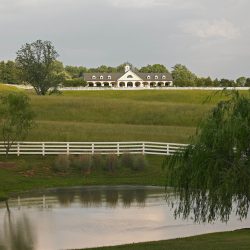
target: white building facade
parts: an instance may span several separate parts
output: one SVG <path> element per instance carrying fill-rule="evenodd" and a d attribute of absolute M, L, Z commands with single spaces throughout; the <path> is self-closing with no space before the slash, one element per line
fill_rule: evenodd
<path fill-rule="evenodd" d="M 87 83 L 87 87 L 104 87 L 127 88 L 147 88 L 162 87 L 166 87 L 173 86 L 173 79 L 170 73 L 145 73 L 135 72 L 131 69 L 129 65 L 125 65 L 125 73 L 84 73 L 84 79 Z"/>

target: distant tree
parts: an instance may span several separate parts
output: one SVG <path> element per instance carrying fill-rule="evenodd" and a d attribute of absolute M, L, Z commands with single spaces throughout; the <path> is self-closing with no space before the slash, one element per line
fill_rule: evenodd
<path fill-rule="evenodd" d="M 236 83 L 232 80 L 225 79 L 221 79 L 220 82 L 220 86 L 225 87 L 235 87 L 236 85 Z"/>
<path fill-rule="evenodd" d="M 166 67 L 164 65 L 160 64 L 152 64 L 154 65 L 149 65 L 142 67 L 139 71 L 142 73 L 168 73 L 168 71 Z"/>
<path fill-rule="evenodd" d="M 33 120 L 34 114 L 31 108 L 30 101 L 28 96 L 22 93 L 17 92 L 15 93 L 10 93 L 6 95 L 0 97 L 0 117 L 2 132 L 2 136 L 4 143 L 6 151 L 6 157 L 14 142 L 18 140 L 24 140 L 28 134 L 34 123 Z"/>
<path fill-rule="evenodd" d="M 250 78 L 247 78 L 246 80 L 245 87 L 250 87 Z"/>
<path fill-rule="evenodd" d="M 244 87 L 246 85 L 247 79 L 246 77 L 239 77 L 236 81 L 237 85 L 241 87 Z"/>
<path fill-rule="evenodd" d="M 230 94 L 231 98 L 220 102 L 199 125 L 196 136 L 192 139 L 192 144 L 182 151 L 179 151 L 169 159 L 166 159 L 165 163 L 167 178 L 167 185 L 174 187 L 174 193 L 178 201 L 175 205 L 175 215 L 186 218 L 190 215 L 194 216 L 195 221 L 213 221 L 219 218 L 223 221 L 228 221 L 230 215 L 234 208 L 237 214 L 242 219 L 247 217 L 250 201 L 250 95 L 244 96 L 235 91 Z M 167 199 L 171 202 L 171 196 Z"/>
<path fill-rule="evenodd" d="M 6 83 L 12 84 L 16 84 L 20 82 L 19 76 L 18 72 L 19 73 L 17 68 L 15 62 L 11 61 L 7 61 L 6 64 L 3 60 L 1 63 L 0 61 L 0 81 Z"/>
<path fill-rule="evenodd" d="M 44 41 L 38 40 L 30 44 L 27 43 L 21 47 L 21 49 L 17 51 L 16 63 L 22 74 L 22 77 L 24 81 L 32 85 L 38 95 L 44 95 L 48 93 L 56 92 L 59 85 L 63 80 L 62 74 L 58 74 L 56 67 L 56 61 L 58 54 L 50 41 Z"/>
<path fill-rule="evenodd" d="M 189 70 L 186 66 L 179 64 L 178 64 L 173 67 L 172 74 L 174 80 L 174 84 L 177 86 L 195 86 L 197 78 L 197 76 Z"/>

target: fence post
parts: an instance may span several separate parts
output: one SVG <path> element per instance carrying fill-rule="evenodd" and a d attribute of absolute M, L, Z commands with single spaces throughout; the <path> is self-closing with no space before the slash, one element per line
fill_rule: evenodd
<path fill-rule="evenodd" d="M 67 155 L 69 155 L 69 150 L 70 152 L 69 146 L 69 142 L 67 142 Z"/>
<path fill-rule="evenodd" d="M 145 152 L 145 142 L 143 142 L 142 145 L 142 153 L 144 156 Z"/>
<path fill-rule="evenodd" d="M 20 156 L 20 145 L 18 141 L 17 146 L 17 156 Z"/>
<path fill-rule="evenodd" d="M 169 154 L 169 144 L 167 144 L 167 157 Z"/>
<path fill-rule="evenodd" d="M 119 157 L 120 152 L 119 143 L 117 143 L 117 154 Z"/>
<path fill-rule="evenodd" d="M 45 156 L 45 143 L 42 143 L 42 155 Z"/>
<path fill-rule="evenodd" d="M 94 155 L 94 143 L 92 143 L 92 155 Z"/>

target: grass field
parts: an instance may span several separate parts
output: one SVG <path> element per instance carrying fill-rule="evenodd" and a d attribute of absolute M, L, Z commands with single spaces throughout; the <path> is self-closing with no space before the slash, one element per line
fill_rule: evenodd
<path fill-rule="evenodd" d="M 37 96 L 31 91 L 28 92 L 36 115 L 36 126 L 31 132 L 27 139 L 31 141 L 137 141 L 158 141 L 188 143 L 189 137 L 195 133 L 195 128 L 200 121 L 216 103 L 223 98 L 219 95 L 215 96 L 211 102 L 203 103 L 208 97 L 214 95 L 215 91 L 185 90 L 157 91 L 153 90 L 133 91 L 130 90 L 126 91 L 66 91 L 58 96 Z M 5 92 L 11 89 L 0 84 L 0 92 Z"/>
<path fill-rule="evenodd" d="M 130 249 L 135 250 L 250 250 L 250 229 L 246 229 L 244 230 L 238 230 L 231 232 L 216 233 L 197 236 L 179 239 L 144 243 L 126 245 L 110 247 L 95 248 L 91 250 L 130 250 Z"/>

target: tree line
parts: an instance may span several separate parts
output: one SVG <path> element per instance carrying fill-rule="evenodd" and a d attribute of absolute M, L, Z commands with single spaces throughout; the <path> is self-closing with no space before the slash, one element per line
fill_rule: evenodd
<path fill-rule="evenodd" d="M 19 84 L 28 83 L 32 85 L 38 94 L 46 93 L 48 88 L 55 88 L 59 83 L 63 86 L 85 86 L 86 84 L 83 78 L 84 73 L 111 73 L 124 72 L 124 67 L 128 62 L 119 65 L 114 67 L 104 65 L 94 68 L 89 68 L 82 66 L 72 66 L 68 65 L 64 66 L 62 62 L 58 61 L 58 54 L 51 42 L 38 40 L 32 43 L 23 45 L 17 52 L 17 56 L 15 61 L 0 61 L 0 82 L 11 84 Z M 188 87 L 186 86 L 197 87 L 250 87 L 250 77 L 242 76 L 235 80 L 227 79 L 213 79 L 210 77 L 199 77 L 185 66 L 181 64 L 177 64 L 169 71 L 165 65 L 159 64 L 147 65 L 140 68 L 136 67 L 129 63 L 132 69 L 136 72 L 147 73 L 171 73 L 173 77 L 175 86 L 182 87 Z M 39 90 L 40 86 L 44 86 L 42 91 Z"/>

